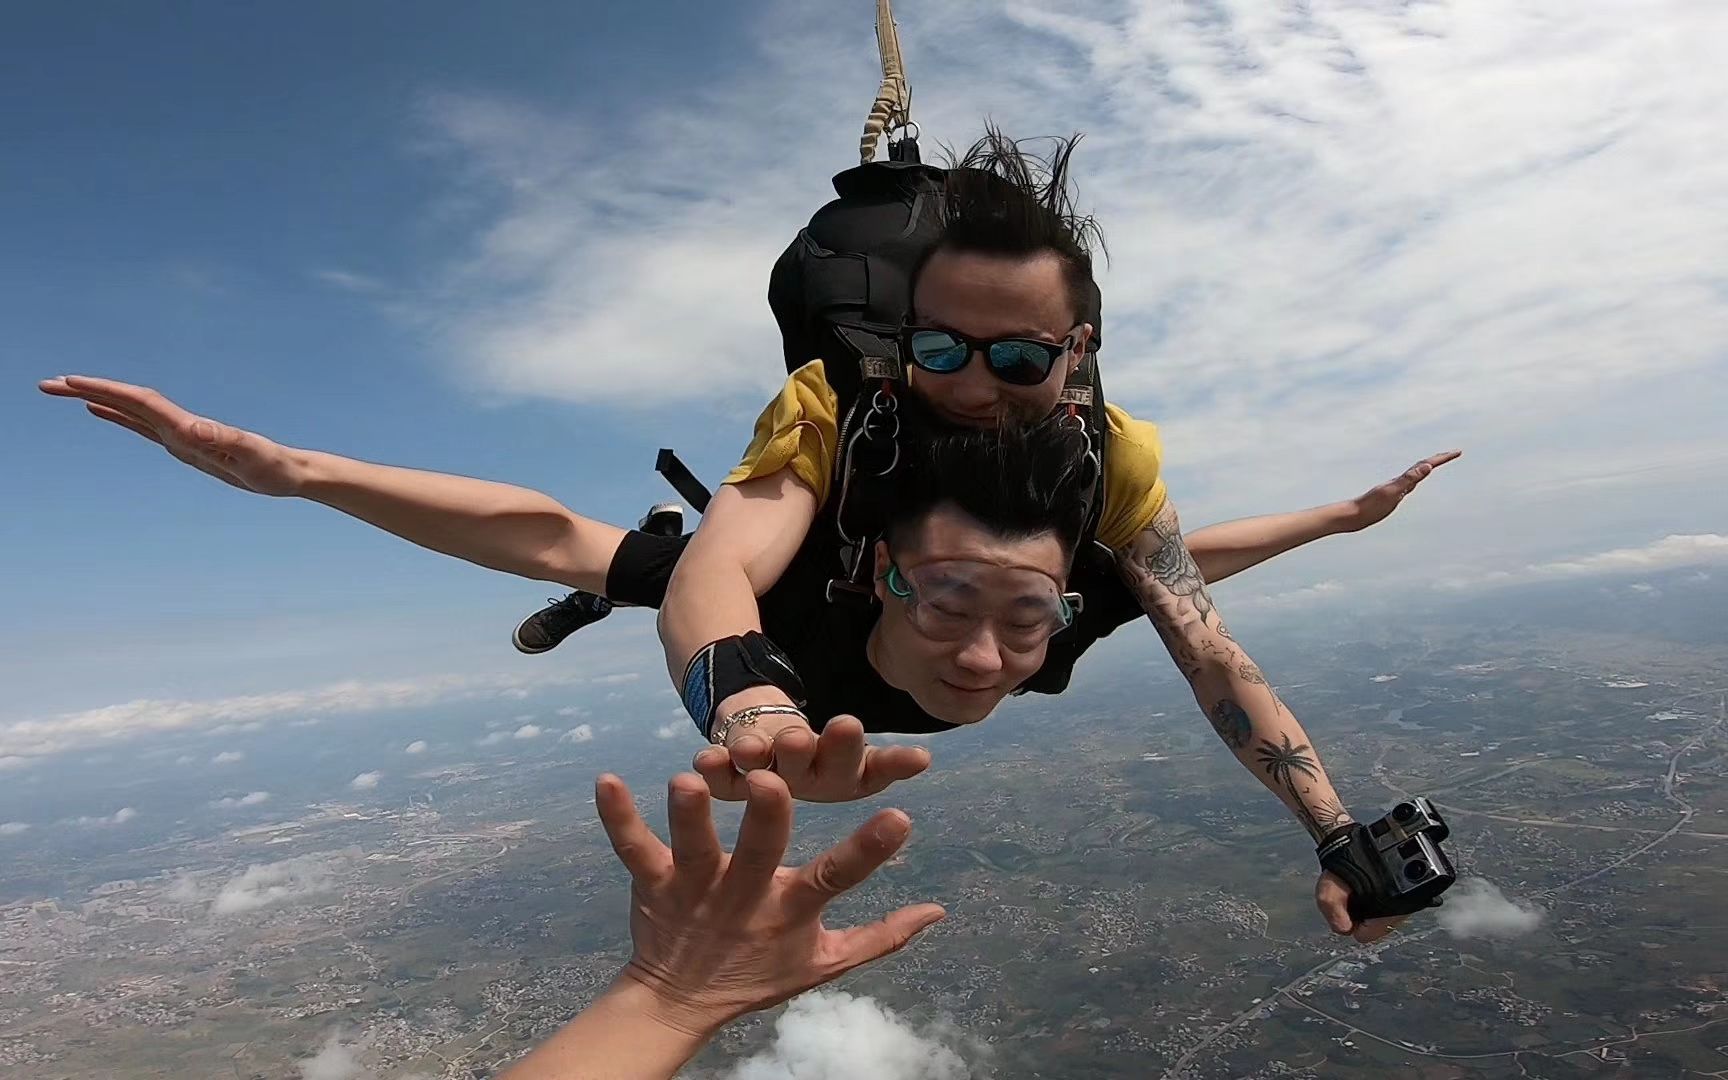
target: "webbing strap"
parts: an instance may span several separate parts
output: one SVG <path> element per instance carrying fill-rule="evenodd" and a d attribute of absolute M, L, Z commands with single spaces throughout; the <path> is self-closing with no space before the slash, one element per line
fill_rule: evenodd
<path fill-rule="evenodd" d="M 896 26 L 892 14 L 890 0 L 877 0 L 876 31 L 882 70 L 882 81 L 868 116 L 860 143 L 860 159 L 862 164 L 874 160 L 880 134 L 905 126 L 910 120 L 910 89 L 906 78 Z"/>

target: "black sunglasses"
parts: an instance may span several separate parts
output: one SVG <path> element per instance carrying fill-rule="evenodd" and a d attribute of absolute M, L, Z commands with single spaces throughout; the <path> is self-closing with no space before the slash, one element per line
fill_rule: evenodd
<path fill-rule="evenodd" d="M 974 354 L 982 352 L 993 375 L 1007 383 L 1024 386 L 1038 385 L 1046 381 L 1059 362 L 1076 344 L 1073 330 L 1061 343 L 1016 337 L 989 339 L 971 338 L 950 330 L 906 325 L 901 332 L 901 344 L 907 362 L 932 373 L 947 374 L 963 370 Z"/>

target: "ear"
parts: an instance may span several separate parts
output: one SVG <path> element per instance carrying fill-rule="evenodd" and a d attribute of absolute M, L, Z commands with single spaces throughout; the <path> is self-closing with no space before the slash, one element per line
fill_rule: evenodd
<path fill-rule="evenodd" d="M 886 541 L 878 540 L 874 547 L 874 559 L 873 590 L 879 602 L 886 603 L 888 594 L 885 579 L 891 561 Z"/>
<path fill-rule="evenodd" d="M 1094 326 L 1089 323 L 1082 323 L 1076 334 L 1076 347 L 1070 354 L 1068 371 L 1071 375 L 1079 366 L 1086 353 L 1094 332 Z"/>

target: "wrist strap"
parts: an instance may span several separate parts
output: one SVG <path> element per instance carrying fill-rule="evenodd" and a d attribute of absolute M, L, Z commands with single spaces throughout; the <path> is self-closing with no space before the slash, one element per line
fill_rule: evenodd
<path fill-rule="evenodd" d="M 785 692 L 801 710 L 807 703 L 803 682 L 784 653 L 763 634 L 753 631 L 744 635 L 725 638 L 706 645 L 693 656 L 685 672 L 682 685 L 682 698 L 685 709 L 705 739 L 710 739 L 714 724 L 714 712 L 718 703 L 741 691 L 759 686 L 774 686 Z"/>

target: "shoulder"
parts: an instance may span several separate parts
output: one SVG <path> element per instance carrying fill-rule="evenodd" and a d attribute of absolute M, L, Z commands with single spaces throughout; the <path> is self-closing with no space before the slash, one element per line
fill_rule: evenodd
<path fill-rule="evenodd" d="M 1109 435 L 1104 461 L 1105 503 L 1098 530 L 1098 539 L 1115 550 L 1124 550 L 1147 527 L 1166 502 L 1166 491 L 1162 475 L 1162 445 L 1159 430 L 1155 423 L 1137 418 L 1118 406 L 1106 403 L 1105 409 Z"/>
<path fill-rule="evenodd" d="M 725 479 L 726 484 L 737 484 L 791 468 L 799 479 L 816 493 L 819 503 L 824 502 L 837 439 L 839 403 L 836 393 L 828 383 L 823 362 L 815 359 L 792 372 L 758 418 L 751 441 L 739 463 Z"/>

